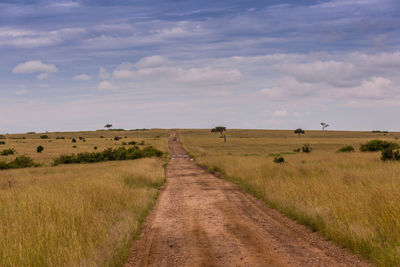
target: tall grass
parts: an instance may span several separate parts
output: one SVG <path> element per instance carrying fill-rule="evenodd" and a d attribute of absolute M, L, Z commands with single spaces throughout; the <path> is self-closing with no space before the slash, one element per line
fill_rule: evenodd
<path fill-rule="evenodd" d="M 80 265 L 87 266 L 110 265 L 121 264 L 128 255 L 130 241 L 138 235 L 140 228 L 140 224 L 154 203 L 158 193 L 157 187 L 164 183 L 165 178 L 162 166 L 163 161 L 155 158 L 131 161 L 97 163 L 88 165 L 63 166 L 0 171 L 0 266 L 73 266 Z"/>
<path fill-rule="evenodd" d="M 293 136 L 288 132 L 281 131 L 279 135 L 270 131 L 233 131 L 228 138 L 228 143 L 224 144 L 216 137 L 205 132 L 183 131 L 181 137 L 187 150 L 194 155 L 199 163 L 215 170 L 220 170 L 228 178 L 281 212 L 319 232 L 336 243 L 364 256 L 379 266 L 400 266 L 400 164 L 395 162 L 381 162 L 379 153 L 363 153 L 359 152 L 344 154 L 335 152 L 344 145 L 358 146 L 371 138 L 371 133 L 364 133 L 315 132 L 300 138 Z M 286 163 L 276 165 L 268 154 L 289 151 L 303 143 L 310 143 L 313 148 L 312 153 L 285 154 Z"/>

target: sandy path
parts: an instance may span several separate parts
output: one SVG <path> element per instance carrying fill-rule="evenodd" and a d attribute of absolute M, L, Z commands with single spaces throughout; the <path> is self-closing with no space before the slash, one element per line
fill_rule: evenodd
<path fill-rule="evenodd" d="M 365 262 L 328 242 L 306 228 L 293 222 L 241 190 L 236 185 L 206 172 L 189 159 L 179 142 L 172 132 L 169 146 L 173 157 L 166 169 L 167 182 L 162 191 L 155 207 L 145 222 L 141 238 L 134 243 L 131 257 L 128 261 L 127 266 L 369 266 Z"/>

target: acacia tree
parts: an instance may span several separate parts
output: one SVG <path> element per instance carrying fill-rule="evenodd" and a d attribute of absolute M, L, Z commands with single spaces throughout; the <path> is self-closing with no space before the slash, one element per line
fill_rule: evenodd
<path fill-rule="evenodd" d="M 106 124 L 104 127 L 108 129 L 110 129 L 112 126 L 112 124 Z"/>
<path fill-rule="evenodd" d="M 329 124 L 322 122 L 320 123 L 322 127 L 323 132 L 325 129 L 325 128 L 329 127 Z"/>
<path fill-rule="evenodd" d="M 223 133 L 226 132 L 226 127 L 220 126 L 218 126 L 216 127 L 212 129 L 211 128 L 211 132 L 219 132 L 221 137 L 225 138 L 224 139 L 224 142 L 226 142 L 226 134 Z"/>
<path fill-rule="evenodd" d="M 299 139 L 301 134 L 305 134 L 305 131 L 300 128 L 299 128 L 295 130 L 294 133 L 299 135 Z"/>

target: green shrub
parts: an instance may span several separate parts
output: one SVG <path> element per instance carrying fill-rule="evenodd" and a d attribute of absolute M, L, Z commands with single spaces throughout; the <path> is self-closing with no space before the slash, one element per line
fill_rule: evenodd
<path fill-rule="evenodd" d="M 38 153 L 41 153 L 44 149 L 44 147 L 40 145 L 39 145 L 36 150 L 37 150 Z"/>
<path fill-rule="evenodd" d="M 85 138 L 80 136 L 78 137 L 79 139 L 80 140 L 82 141 L 85 140 Z"/>
<path fill-rule="evenodd" d="M 127 145 L 127 143 L 126 142 L 122 142 L 122 145 Z"/>
<path fill-rule="evenodd" d="M 95 145 L 94 150 L 97 150 L 97 146 L 96 147 Z"/>
<path fill-rule="evenodd" d="M 114 138 L 115 141 L 119 141 L 121 138 L 122 137 L 116 136 Z"/>
<path fill-rule="evenodd" d="M 381 160 L 383 161 L 390 160 L 400 160 L 400 151 L 398 150 L 394 150 L 390 148 L 385 148 L 382 152 Z"/>
<path fill-rule="evenodd" d="M 275 163 L 284 163 L 285 161 L 285 159 L 281 156 L 277 157 L 275 157 L 274 160 Z"/>
<path fill-rule="evenodd" d="M 132 145 L 136 145 L 138 143 L 135 141 L 131 141 L 127 144 Z"/>
<path fill-rule="evenodd" d="M 0 169 L 13 169 L 20 168 L 33 167 L 37 167 L 41 165 L 39 164 L 34 162 L 33 159 L 24 155 L 23 155 L 16 157 L 14 160 L 8 163 L 7 163 L 3 161 L 0 162 Z"/>
<path fill-rule="evenodd" d="M 339 149 L 337 152 L 354 152 L 355 150 L 353 146 L 349 145 L 345 146 Z"/>
<path fill-rule="evenodd" d="M 100 136 L 100 138 L 104 138 L 104 136 Z"/>
<path fill-rule="evenodd" d="M 147 157 L 160 157 L 164 153 L 150 146 L 142 149 L 136 147 L 132 147 L 128 148 L 122 147 L 116 149 L 108 148 L 101 152 L 84 152 L 76 154 L 62 155 L 57 158 L 53 160 L 53 165 L 65 164 L 78 163 L 90 163 L 106 161 L 121 160 L 129 160 Z"/>
<path fill-rule="evenodd" d="M 394 149 L 398 149 L 400 148 L 399 144 L 382 140 L 374 139 L 376 140 L 372 140 L 366 143 L 361 145 L 359 149 L 363 152 L 371 151 L 370 152 L 378 151 L 382 151 L 386 149 L 387 148 L 394 150 Z"/>
<path fill-rule="evenodd" d="M 294 152 L 300 152 L 301 149 L 299 148 L 297 148 L 292 151 Z"/>
<path fill-rule="evenodd" d="M 0 141 L 0 145 L 5 145 L 7 143 L 4 141 Z"/>
<path fill-rule="evenodd" d="M 76 143 L 77 142 L 75 138 L 73 138 L 72 141 L 72 143 Z"/>
<path fill-rule="evenodd" d="M 49 139 L 49 136 L 47 135 L 41 135 L 40 138 L 43 139 Z"/>
<path fill-rule="evenodd" d="M 11 148 L 12 149 L 5 149 L 0 152 L 0 155 L 3 156 L 11 155 L 15 154 L 16 150 L 15 152 L 15 149 Z"/>
<path fill-rule="evenodd" d="M 75 145 L 73 145 L 72 148 L 77 148 L 77 146 Z"/>
<path fill-rule="evenodd" d="M 310 153 L 312 150 L 312 149 L 309 144 L 305 144 L 301 147 L 302 151 L 302 152 L 306 153 Z"/>
<path fill-rule="evenodd" d="M 56 139 L 65 139 L 65 137 L 58 137 L 60 136 L 56 137 Z"/>

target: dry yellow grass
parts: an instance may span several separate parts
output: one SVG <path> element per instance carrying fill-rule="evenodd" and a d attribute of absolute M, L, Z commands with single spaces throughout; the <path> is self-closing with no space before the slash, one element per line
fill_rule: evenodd
<path fill-rule="evenodd" d="M 257 131 L 233 130 L 228 132 L 228 141 L 225 145 L 218 134 L 211 134 L 207 131 L 196 131 L 188 130 L 180 132 L 185 148 L 196 157 L 197 161 L 213 170 L 224 172 L 227 177 L 281 212 L 318 231 L 338 244 L 349 248 L 353 251 L 361 254 L 379 266 L 400 266 L 400 192 L 400 162 L 381 162 L 379 153 L 335 153 L 343 145 L 352 145 L 358 150 L 360 144 L 375 138 L 393 141 L 400 137 L 399 133 L 383 135 L 364 132 L 330 132 L 312 131 L 299 138 L 291 131 Z M 291 152 L 305 143 L 309 143 L 314 150 L 310 153 L 285 154 L 281 152 Z M 287 163 L 281 164 L 273 163 L 274 154 L 279 153 L 286 158 Z"/>
<path fill-rule="evenodd" d="M 19 154 L 25 154 L 48 167 L 31 168 L 11 170 L 0 170 L 0 266 L 77 266 L 120 265 L 128 255 L 130 242 L 139 232 L 141 222 L 153 205 L 158 194 L 158 187 L 164 183 L 165 179 L 163 167 L 165 160 L 156 158 L 86 164 L 63 165 L 55 167 L 49 167 L 53 157 L 66 153 L 88 151 L 93 151 L 93 146 L 97 146 L 99 150 L 114 146 L 119 146 L 124 142 L 144 140 L 147 145 L 151 145 L 166 152 L 168 131 L 158 130 L 157 131 L 125 132 L 92 132 L 48 134 L 52 140 L 39 139 L 39 135 L 13 135 L 8 137 L 17 137 L 26 136 L 27 139 L 6 139 L 6 145 L 1 145 L 0 150 L 11 147 L 15 148 Z M 77 140 L 77 149 L 72 149 L 71 139 L 55 140 L 55 136 L 76 137 L 86 137 L 86 142 Z M 116 142 L 109 139 L 117 135 L 129 137 Z M 36 152 L 36 146 L 42 144 L 46 149 L 40 154 Z M 13 159 L 16 155 L 0 158 Z M 101 134 L 107 138 L 100 138 Z"/>

